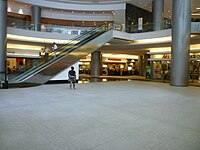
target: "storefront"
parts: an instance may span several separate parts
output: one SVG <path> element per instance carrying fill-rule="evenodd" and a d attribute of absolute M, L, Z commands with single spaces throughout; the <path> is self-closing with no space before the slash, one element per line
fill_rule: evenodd
<path fill-rule="evenodd" d="M 24 67 L 29 65 L 34 59 L 32 58 L 22 58 L 19 57 L 15 58 L 7 58 L 7 68 L 8 74 L 13 73 L 17 73 L 22 70 L 19 70 Z"/>
<path fill-rule="evenodd" d="M 190 67 L 189 71 L 190 75 L 190 79 L 193 81 L 198 80 L 200 80 L 200 53 L 190 53 Z"/>
<path fill-rule="evenodd" d="M 89 55 L 83 58 L 79 61 L 79 74 L 91 75 L 90 74 L 91 71 L 90 68 L 91 56 Z"/>
<path fill-rule="evenodd" d="M 151 65 L 150 64 L 151 70 L 151 78 L 154 79 L 159 79 L 168 80 L 170 79 L 171 59 L 171 54 L 151 54 L 150 59 L 147 60 L 149 60 Z M 190 53 L 190 58 L 189 75 L 189 79 L 193 81 L 198 80 L 200 80 L 200 53 L 194 52 L 196 53 Z"/>
<path fill-rule="evenodd" d="M 109 57 L 103 55 L 102 58 L 102 68 L 101 66 L 102 71 L 102 75 L 120 76 L 129 75 L 138 75 L 138 56 L 134 56 L 134 55 L 127 57 L 126 57 L 119 55 L 109 55 Z M 88 55 L 88 56 L 80 60 L 79 65 L 79 73 L 81 74 L 85 74 L 90 75 L 91 69 L 90 71 L 91 55 Z"/>
<path fill-rule="evenodd" d="M 103 63 L 103 71 L 102 73 L 106 75 L 116 75 L 120 76 L 129 75 L 133 75 L 135 74 L 136 76 L 137 72 L 135 71 L 139 70 L 137 68 L 137 59 L 133 59 L 119 58 L 109 57 L 105 57 L 102 59 Z"/>

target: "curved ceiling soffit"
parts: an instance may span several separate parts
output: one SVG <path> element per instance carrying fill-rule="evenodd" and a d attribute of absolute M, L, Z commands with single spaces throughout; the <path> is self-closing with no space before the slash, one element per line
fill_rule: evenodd
<path fill-rule="evenodd" d="M 65 3 L 57 1 L 38 0 L 17 0 L 15 1 L 31 5 L 37 5 L 43 7 L 47 7 L 56 9 L 71 10 L 88 11 L 103 11 L 120 10 L 125 10 L 126 8 L 126 4 L 125 2 L 109 4 L 99 4 L 97 5 L 96 3 L 92 4 L 85 4 L 69 3 Z"/>

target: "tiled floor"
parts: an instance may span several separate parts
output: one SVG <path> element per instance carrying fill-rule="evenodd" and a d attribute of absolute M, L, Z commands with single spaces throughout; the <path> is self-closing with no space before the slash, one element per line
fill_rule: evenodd
<path fill-rule="evenodd" d="M 135 81 L 116 81 L 114 82 L 105 82 L 82 84 L 77 84 L 77 90 L 70 90 L 68 86 L 64 84 L 50 85 L 44 85 L 36 87 L 27 88 L 5 89 L 0 89 L 0 150 L 200 150 L 200 87 L 173 87 L 166 83 Z"/>

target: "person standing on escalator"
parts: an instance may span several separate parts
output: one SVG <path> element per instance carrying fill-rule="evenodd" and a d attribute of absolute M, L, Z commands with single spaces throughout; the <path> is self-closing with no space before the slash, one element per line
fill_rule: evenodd
<path fill-rule="evenodd" d="M 76 76 L 76 72 L 74 71 L 74 67 L 72 66 L 70 71 L 68 73 L 68 77 L 69 77 L 68 81 L 70 82 L 70 89 L 72 89 L 72 85 L 74 90 L 75 88 Z"/>
<path fill-rule="evenodd" d="M 56 56 L 56 52 L 58 48 L 58 47 L 54 41 L 53 45 L 52 49 L 53 47 L 54 59 Z"/>

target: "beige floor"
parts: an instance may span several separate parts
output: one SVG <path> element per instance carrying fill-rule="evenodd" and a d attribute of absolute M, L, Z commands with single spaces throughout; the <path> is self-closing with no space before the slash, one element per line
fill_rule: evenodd
<path fill-rule="evenodd" d="M 200 150 L 200 91 L 199 87 L 190 86 L 188 87 L 173 87 L 166 83 L 137 81 L 121 81 L 77 84 L 77 90 L 70 90 L 68 86 L 64 84 L 50 85 L 44 85 L 36 87 L 27 88 L 5 89 L 0 89 L 0 150 Z"/>

